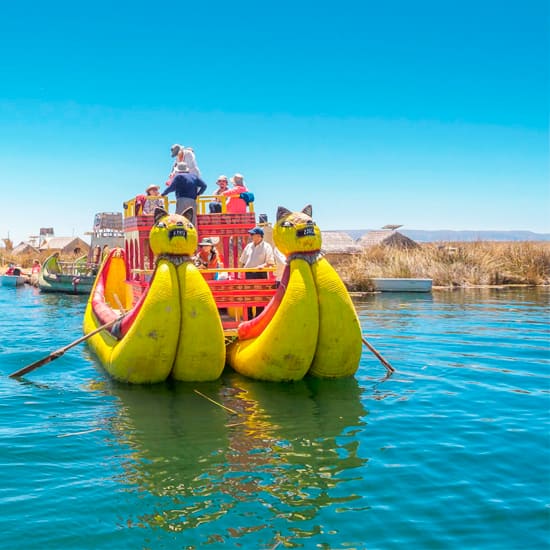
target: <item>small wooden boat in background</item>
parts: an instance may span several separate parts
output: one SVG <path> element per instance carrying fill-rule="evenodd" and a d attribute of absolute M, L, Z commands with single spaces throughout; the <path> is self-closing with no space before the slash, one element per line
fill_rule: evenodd
<path fill-rule="evenodd" d="M 28 278 L 27 276 L 23 275 L 7 275 L 5 274 L 0 276 L 0 280 L 1 286 L 11 287 L 15 287 L 24 285 Z"/>
<path fill-rule="evenodd" d="M 372 278 L 375 290 L 383 292 L 431 292 L 432 288 L 432 279 L 426 278 Z"/>

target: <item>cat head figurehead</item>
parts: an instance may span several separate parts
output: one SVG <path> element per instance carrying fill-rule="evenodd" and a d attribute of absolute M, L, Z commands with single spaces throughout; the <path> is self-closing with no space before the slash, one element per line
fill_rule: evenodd
<path fill-rule="evenodd" d="M 300 212 L 292 212 L 283 207 L 279 206 L 277 212 L 277 220 L 273 230 L 273 240 L 275 245 L 283 254 L 287 256 L 294 253 L 305 253 L 317 251 L 321 250 L 321 234 L 320 230 L 312 218 L 312 206 L 308 205 Z"/>
<path fill-rule="evenodd" d="M 197 247 L 198 239 L 197 232 L 194 226 L 191 222 L 193 215 L 193 210 L 191 207 L 185 210 L 182 215 L 176 214 L 170 214 L 163 209 L 156 207 L 154 214 L 154 224 L 150 232 L 149 240 L 151 249 L 155 255 L 165 254 L 174 255 L 193 255 Z"/>

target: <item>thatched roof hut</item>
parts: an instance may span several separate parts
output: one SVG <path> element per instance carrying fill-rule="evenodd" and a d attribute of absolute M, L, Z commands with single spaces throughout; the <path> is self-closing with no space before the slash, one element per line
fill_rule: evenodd
<path fill-rule="evenodd" d="M 38 255 L 39 250 L 27 242 L 22 242 L 15 246 L 11 252 L 14 256 L 27 255 Z"/>
<path fill-rule="evenodd" d="M 63 255 L 81 255 L 88 254 L 90 247 L 90 245 L 78 237 L 53 237 L 45 240 L 40 246 L 40 251 L 46 251 L 53 252 L 58 251 Z"/>
<path fill-rule="evenodd" d="M 358 254 L 361 250 L 353 238 L 348 233 L 340 231 L 322 231 L 322 251 L 329 262 L 334 265 L 353 254 Z"/>
<path fill-rule="evenodd" d="M 402 249 L 410 249 L 419 247 L 418 243 L 406 236 L 400 233 L 393 228 L 384 228 L 382 229 L 369 231 L 358 240 L 358 244 L 361 248 L 365 248 L 375 246 L 384 246 Z"/>
<path fill-rule="evenodd" d="M 345 254 L 356 253 L 360 251 L 360 248 L 352 237 L 347 233 L 340 231 L 321 231 L 322 239 L 322 250 L 326 253 L 336 253 Z"/>

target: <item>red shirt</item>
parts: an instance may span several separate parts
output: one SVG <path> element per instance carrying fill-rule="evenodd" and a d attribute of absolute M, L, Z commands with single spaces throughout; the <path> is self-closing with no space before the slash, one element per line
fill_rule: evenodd
<path fill-rule="evenodd" d="M 247 213 L 247 207 L 246 203 L 243 199 L 239 198 L 240 194 L 249 190 L 244 186 L 235 186 L 223 192 L 222 195 L 229 197 L 226 207 L 227 207 L 227 213 Z"/>

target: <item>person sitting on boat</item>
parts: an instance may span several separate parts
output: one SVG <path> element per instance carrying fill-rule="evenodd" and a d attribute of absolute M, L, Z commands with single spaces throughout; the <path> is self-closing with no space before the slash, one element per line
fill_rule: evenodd
<path fill-rule="evenodd" d="M 194 151 L 191 147 L 186 147 L 178 144 L 174 144 L 171 148 L 171 155 L 175 160 L 170 174 L 170 178 L 175 175 L 176 167 L 179 162 L 185 162 L 187 165 L 191 174 L 194 174 L 200 178 L 201 176 L 199 168 L 196 159 Z"/>
<path fill-rule="evenodd" d="M 175 191 L 176 197 L 176 213 L 180 214 L 190 207 L 193 207 L 193 218 L 192 223 L 196 226 L 196 197 L 203 194 L 206 189 L 207 185 L 201 178 L 194 174 L 189 173 L 188 165 L 184 162 L 178 162 L 176 169 L 176 173 L 169 186 L 162 192 L 162 196 L 166 196 L 170 192 Z"/>
<path fill-rule="evenodd" d="M 165 208 L 165 203 L 164 199 L 160 195 L 160 186 L 152 184 L 146 190 L 146 195 L 143 207 L 142 213 L 145 215 L 153 215 L 156 207 Z"/>
<path fill-rule="evenodd" d="M 231 179 L 232 187 L 227 190 L 220 193 L 228 198 L 227 207 L 226 206 L 227 213 L 246 213 L 247 209 L 247 203 L 240 197 L 241 193 L 249 192 L 245 184 L 243 174 L 236 173 Z"/>
<path fill-rule="evenodd" d="M 228 178 L 224 175 L 220 175 L 215 183 L 219 186 L 214 193 L 214 195 L 222 195 L 228 188 Z M 209 213 L 222 213 L 222 207 L 221 203 L 218 198 L 218 200 L 209 203 Z"/>
<path fill-rule="evenodd" d="M 8 266 L 8 268 L 5 273 L 5 275 L 14 275 L 15 267 L 16 266 L 12 263 L 11 262 Z"/>
<path fill-rule="evenodd" d="M 220 255 L 215 247 L 213 239 L 208 237 L 202 239 L 199 243 L 199 248 L 198 252 L 194 258 L 195 265 L 200 269 L 217 269 L 224 266 Z M 210 280 L 215 278 L 215 273 L 204 273 L 203 275 L 205 279 Z"/>

